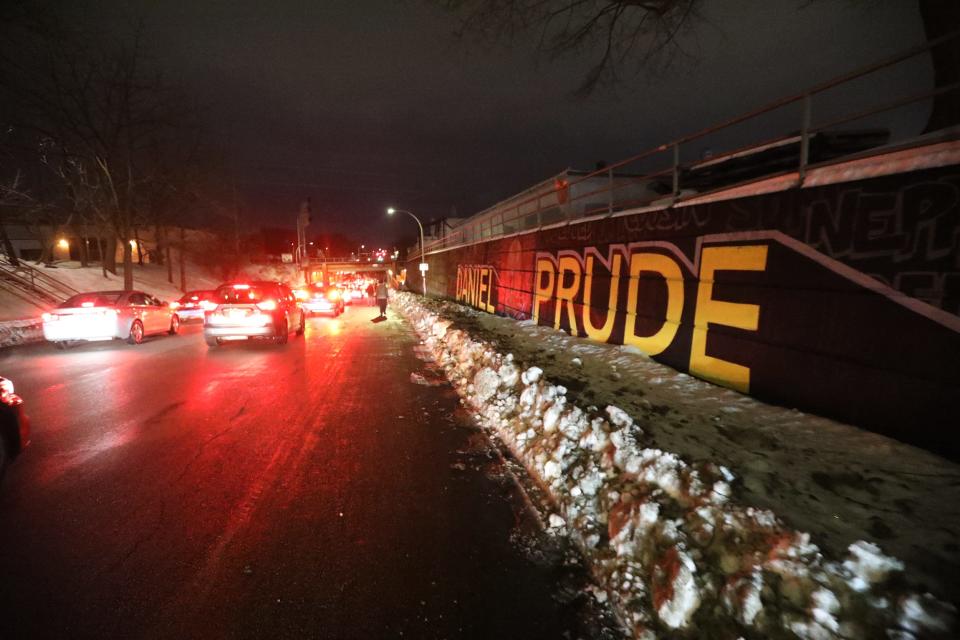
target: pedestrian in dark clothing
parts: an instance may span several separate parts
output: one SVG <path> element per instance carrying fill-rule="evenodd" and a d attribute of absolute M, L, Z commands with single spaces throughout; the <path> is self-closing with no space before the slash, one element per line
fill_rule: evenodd
<path fill-rule="evenodd" d="M 381 280 L 376 287 L 376 298 L 380 311 L 380 318 L 385 318 L 386 316 L 385 312 L 387 307 L 388 293 L 387 285 L 385 281 Z"/>

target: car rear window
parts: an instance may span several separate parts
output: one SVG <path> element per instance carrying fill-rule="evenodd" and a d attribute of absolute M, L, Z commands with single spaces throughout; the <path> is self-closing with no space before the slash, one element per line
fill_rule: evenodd
<path fill-rule="evenodd" d="M 71 297 L 59 305 L 59 308 L 71 308 L 85 306 L 108 306 L 116 304 L 122 294 L 118 293 L 82 293 Z"/>
<path fill-rule="evenodd" d="M 195 302 L 212 299 L 214 292 L 212 291 L 205 290 L 201 291 L 194 291 L 186 293 L 179 301 L 182 304 L 191 302 Z"/>
<path fill-rule="evenodd" d="M 333 286 L 326 286 L 318 284 L 311 284 L 309 288 L 311 293 L 315 294 L 320 293 L 324 294 L 328 294 L 333 291 L 338 291 L 337 287 Z"/>
<path fill-rule="evenodd" d="M 248 285 L 228 285 L 218 288 L 213 299 L 220 304 L 253 304 L 268 299 L 277 299 L 279 296 L 278 288 L 274 286 Z"/>

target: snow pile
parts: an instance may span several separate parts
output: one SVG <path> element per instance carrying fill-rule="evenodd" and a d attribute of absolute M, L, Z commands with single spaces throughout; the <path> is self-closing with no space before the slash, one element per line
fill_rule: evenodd
<path fill-rule="evenodd" d="M 0 322 L 0 348 L 27 344 L 35 342 L 43 341 L 42 325 L 39 319 L 26 319 L 24 320 L 13 320 Z"/>
<path fill-rule="evenodd" d="M 850 545 L 848 558 L 828 559 L 806 533 L 790 530 L 772 512 L 737 505 L 731 493 L 732 472 L 718 464 L 691 465 L 671 453 L 641 446 L 642 430 L 627 413 L 615 406 L 581 408 L 568 403 L 565 388 L 547 381 L 539 367 L 526 368 L 421 306 L 415 295 L 397 294 L 392 302 L 411 322 L 481 425 L 496 432 L 550 493 L 561 514 L 549 520 L 551 526 L 565 525 L 580 545 L 605 591 L 636 638 L 653 638 L 659 635 L 780 636 L 805 638 L 944 637 L 953 626 L 954 609 L 927 594 L 909 593 L 896 578 L 905 567 L 871 543 L 860 541 Z"/>

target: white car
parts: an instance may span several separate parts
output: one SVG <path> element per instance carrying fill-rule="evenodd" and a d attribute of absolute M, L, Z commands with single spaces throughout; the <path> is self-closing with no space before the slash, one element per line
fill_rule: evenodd
<path fill-rule="evenodd" d="M 169 305 L 146 293 L 139 291 L 104 291 L 77 294 L 64 302 L 55 309 L 42 315 L 44 338 L 62 349 L 71 346 L 74 342 L 123 339 L 132 344 L 140 344 L 146 335 L 166 333 L 173 335 L 178 332 L 180 323 L 178 315 Z"/>
<path fill-rule="evenodd" d="M 192 320 L 196 320 L 203 323 L 205 311 L 210 310 L 216 307 L 216 303 L 211 301 L 215 292 L 212 290 L 197 290 L 187 292 L 177 301 L 169 303 L 175 311 L 181 323 L 188 322 Z"/>

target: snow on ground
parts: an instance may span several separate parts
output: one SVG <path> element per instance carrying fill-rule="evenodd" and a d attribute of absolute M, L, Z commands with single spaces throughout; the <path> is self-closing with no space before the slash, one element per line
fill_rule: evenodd
<path fill-rule="evenodd" d="M 542 327 L 481 314 L 447 302 L 429 301 L 399 293 L 392 302 L 413 324 L 481 425 L 495 432 L 551 494 L 558 512 L 549 517 L 550 526 L 568 525 L 607 594 L 636 638 L 697 637 L 903 638 L 948 637 L 955 624 L 955 608 L 946 602 L 956 593 L 956 543 L 958 467 L 921 451 L 842 425 L 762 403 L 697 380 L 656 363 L 635 350 L 588 343 Z M 884 541 L 892 538 L 866 514 L 889 515 L 885 498 L 904 516 L 909 541 L 894 545 L 911 558 L 894 558 Z M 819 525 L 813 534 L 796 524 L 850 517 L 853 523 Z M 916 571 L 909 560 L 933 561 L 946 553 L 946 565 Z M 774 461 L 767 453 L 780 450 L 783 441 L 792 459 Z M 823 500 L 829 508 L 803 513 L 806 502 Z M 801 500 L 790 499 L 792 493 L 814 489 Z M 939 490 L 940 494 L 920 495 L 920 487 Z M 798 487 L 787 483 L 792 477 L 806 478 Z M 939 504 L 942 518 L 927 520 Z M 926 592 L 933 583 L 941 600 Z"/>

